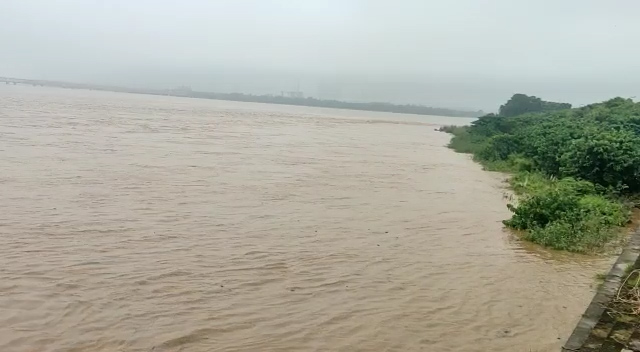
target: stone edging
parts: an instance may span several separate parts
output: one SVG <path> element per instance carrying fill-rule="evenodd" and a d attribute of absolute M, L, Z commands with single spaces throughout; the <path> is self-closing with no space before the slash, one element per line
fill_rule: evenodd
<path fill-rule="evenodd" d="M 574 330 L 562 348 L 562 352 L 574 352 L 580 350 L 589 336 L 594 327 L 601 318 L 613 296 L 615 295 L 619 288 L 624 275 L 628 266 L 636 264 L 640 254 L 640 228 L 637 228 L 631 236 L 628 243 L 606 276 L 604 283 L 599 289 Z"/>

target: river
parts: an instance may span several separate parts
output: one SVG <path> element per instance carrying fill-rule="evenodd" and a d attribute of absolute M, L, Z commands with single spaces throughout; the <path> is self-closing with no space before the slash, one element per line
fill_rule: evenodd
<path fill-rule="evenodd" d="M 523 243 L 503 229 L 501 220 L 508 217 L 502 175 L 486 172 L 468 157 L 445 148 L 450 136 L 433 130 L 439 125 L 469 123 L 467 119 L 311 108 L 77 90 L 1 85 L 0 96 L 0 350 L 9 352 L 58 351 L 244 351 L 557 351 L 592 298 L 596 274 L 608 270 L 612 258 L 594 258 L 550 252 Z"/>

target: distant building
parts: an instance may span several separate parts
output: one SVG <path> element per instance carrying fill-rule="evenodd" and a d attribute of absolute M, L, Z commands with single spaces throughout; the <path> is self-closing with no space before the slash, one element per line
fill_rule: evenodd
<path fill-rule="evenodd" d="M 294 98 L 304 98 L 304 95 L 302 91 L 282 91 L 281 94 L 283 97 Z"/>

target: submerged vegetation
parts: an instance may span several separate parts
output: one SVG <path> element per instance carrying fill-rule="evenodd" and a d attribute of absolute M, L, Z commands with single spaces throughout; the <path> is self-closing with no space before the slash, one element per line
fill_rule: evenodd
<path fill-rule="evenodd" d="M 519 198 L 517 205 L 508 204 L 514 216 L 503 222 L 507 227 L 522 231 L 525 239 L 551 248 L 579 252 L 591 252 L 601 250 L 621 237 L 621 227 L 629 222 L 632 201 L 640 192 L 640 105 L 629 99 L 615 98 L 605 102 L 572 109 L 569 104 L 546 102 L 538 98 L 517 94 L 501 107 L 499 115 L 486 115 L 464 127 L 446 126 L 441 130 L 454 134 L 449 147 L 459 152 L 469 153 L 488 170 L 508 172 L 513 174 L 509 182 Z"/>

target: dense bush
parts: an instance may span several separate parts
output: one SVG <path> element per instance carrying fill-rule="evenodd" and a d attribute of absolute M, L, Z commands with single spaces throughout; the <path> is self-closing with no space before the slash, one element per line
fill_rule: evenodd
<path fill-rule="evenodd" d="M 640 105 L 628 99 L 619 98 L 571 110 L 567 104 L 547 102 L 535 97 L 515 95 L 500 110 L 500 115 L 486 115 L 460 130 L 450 129 L 454 135 L 449 146 L 460 152 L 470 153 L 488 169 L 515 172 L 510 181 L 512 187 L 522 198 L 517 206 L 509 205 L 514 217 L 504 222 L 507 226 L 526 231 L 525 238 L 547 246 L 575 251 L 586 251 L 602 245 L 612 238 L 616 226 L 624 225 L 629 220 L 629 210 L 615 197 L 640 198 Z"/>
<path fill-rule="evenodd" d="M 508 134 L 498 134 L 487 139 L 482 148 L 478 152 L 478 157 L 484 160 L 504 160 L 508 159 L 510 155 L 516 154 L 520 149 L 520 144 L 516 136 Z"/>
<path fill-rule="evenodd" d="M 593 250 L 597 246 L 601 246 L 615 237 L 614 227 L 624 225 L 629 219 L 629 211 L 620 203 L 594 193 L 596 188 L 589 182 L 568 179 L 568 181 L 562 180 L 546 186 L 544 190 L 539 190 L 523 199 L 517 207 L 509 205 L 510 210 L 514 213 L 511 219 L 503 221 L 510 228 L 528 231 L 525 238 L 534 242 L 557 249 L 569 250 L 581 252 Z"/>
<path fill-rule="evenodd" d="M 622 204 L 618 202 L 612 201 L 601 196 L 595 195 L 587 195 L 579 199 L 579 208 L 582 218 L 593 218 L 598 220 L 602 224 L 606 226 L 623 226 L 630 220 L 630 211 Z"/>
<path fill-rule="evenodd" d="M 516 207 L 510 204 L 509 208 L 514 214 L 511 219 L 504 221 L 505 225 L 516 229 L 527 230 L 544 227 L 551 223 L 559 220 L 574 221 L 580 218 L 580 200 L 578 196 L 569 192 L 564 192 L 557 190 L 550 190 L 536 194 L 525 199 Z"/>
<path fill-rule="evenodd" d="M 605 187 L 624 188 L 631 192 L 636 192 L 640 190 L 640 138 L 632 132 L 610 130 L 606 131 L 594 130 L 588 130 L 582 137 L 571 142 L 566 151 L 559 157 L 560 171 L 562 175 L 579 177 Z"/>

